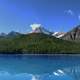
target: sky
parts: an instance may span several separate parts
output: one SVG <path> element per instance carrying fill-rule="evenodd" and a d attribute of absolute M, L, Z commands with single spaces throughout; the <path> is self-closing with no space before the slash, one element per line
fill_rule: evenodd
<path fill-rule="evenodd" d="M 35 23 L 42 24 L 43 27 L 50 31 L 53 31 L 66 32 L 70 30 L 76 26 L 80 24 L 80 0 L 0 0 L 0 33 L 3 32 L 7 33 L 11 31 L 15 31 L 25 33 L 29 32 L 31 29 L 30 25 Z"/>

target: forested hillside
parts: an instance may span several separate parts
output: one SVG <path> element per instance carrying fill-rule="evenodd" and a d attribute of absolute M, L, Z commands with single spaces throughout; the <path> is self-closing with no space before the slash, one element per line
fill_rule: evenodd
<path fill-rule="evenodd" d="M 76 53 L 80 52 L 80 47 L 79 43 L 72 42 L 59 39 L 55 38 L 55 37 L 43 34 L 37 33 L 38 34 L 33 33 L 31 34 L 24 35 L 20 35 L 13 37 L 9 38 L 11 37 L 7 38 L 0 38 L 0 52 L 21 52 L 25 53 L 29 52 L 34 53 L 52 53 L 50 54 L 55 53 Z"/>

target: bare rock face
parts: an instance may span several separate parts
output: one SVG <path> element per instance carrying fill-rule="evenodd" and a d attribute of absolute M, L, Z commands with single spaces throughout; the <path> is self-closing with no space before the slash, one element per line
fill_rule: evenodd
<path fill-rule="evenodd" d="M 70 41 L 74 40 L 75 41 L 79 41 L 80 39 L 80 25 L 79 25 L 73 29 L 69 32 L 66 33 L 62 38 L 62 39 L 66 40 L 70 40 Z"/>

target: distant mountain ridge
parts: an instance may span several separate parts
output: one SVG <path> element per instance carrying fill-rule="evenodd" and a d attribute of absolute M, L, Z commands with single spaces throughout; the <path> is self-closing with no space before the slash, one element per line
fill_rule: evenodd
<path fill-rule="evenodd" d="M 5 36 L 10 37 L 14 37 L 20 35 L 21 35 L 21 33 L 13 31 L 12 31 Z"/>
<path fill-rule="evenodd" d="M 8 34 L 5 33 L 2 33 L 1 32 L 0 37 L 4 37 Z"/>
<path fill-rule="evenodd" d="M 80 25 L 79 25 L 75 27 L 70 31 L 66 33 L 64 32 L 51 32 L 47 30 L 40 24 L 33 24 L 31 25 L 32 31 L 28 33 L 26 33 L 26 35 L 32 33 L 37 33 L 35 34 L 39 33 L 48 35 L 58 38 L 65 40 L 74 41 L 80 41 Z M 0 38 L 13 37 L 20 36 L 18 35 L 23 35 L 23 34 L 19 32 L 11 31 L 12 32 L 7 33 L 9 34 L 3 33 L 0 34 Z"/>
<path fill-rule="evenodd" d="M 13 31 L 9 32 L 8 34 L 4 33 L 2 33 L 0 34 L 0 38 L 12 37 L 15 37 L 22 34 L 22 33 L 17 32 Z"/>

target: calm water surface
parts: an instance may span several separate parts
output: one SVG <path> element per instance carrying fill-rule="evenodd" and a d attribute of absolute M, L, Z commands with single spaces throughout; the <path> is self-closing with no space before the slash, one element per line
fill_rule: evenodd
<path fill-rule="evenodd" d="M 80 56 L 68 56 L 62 55 L 64 56 L 60 55 L 49 56 L 45 55 L 47 56 L 42 55 L 44 56 L 40 56 L 36 55 L 37 56 L 31 55 L 33 56 L 29 55 L 0 55 L 0 80 L 80 80 Z"/>

